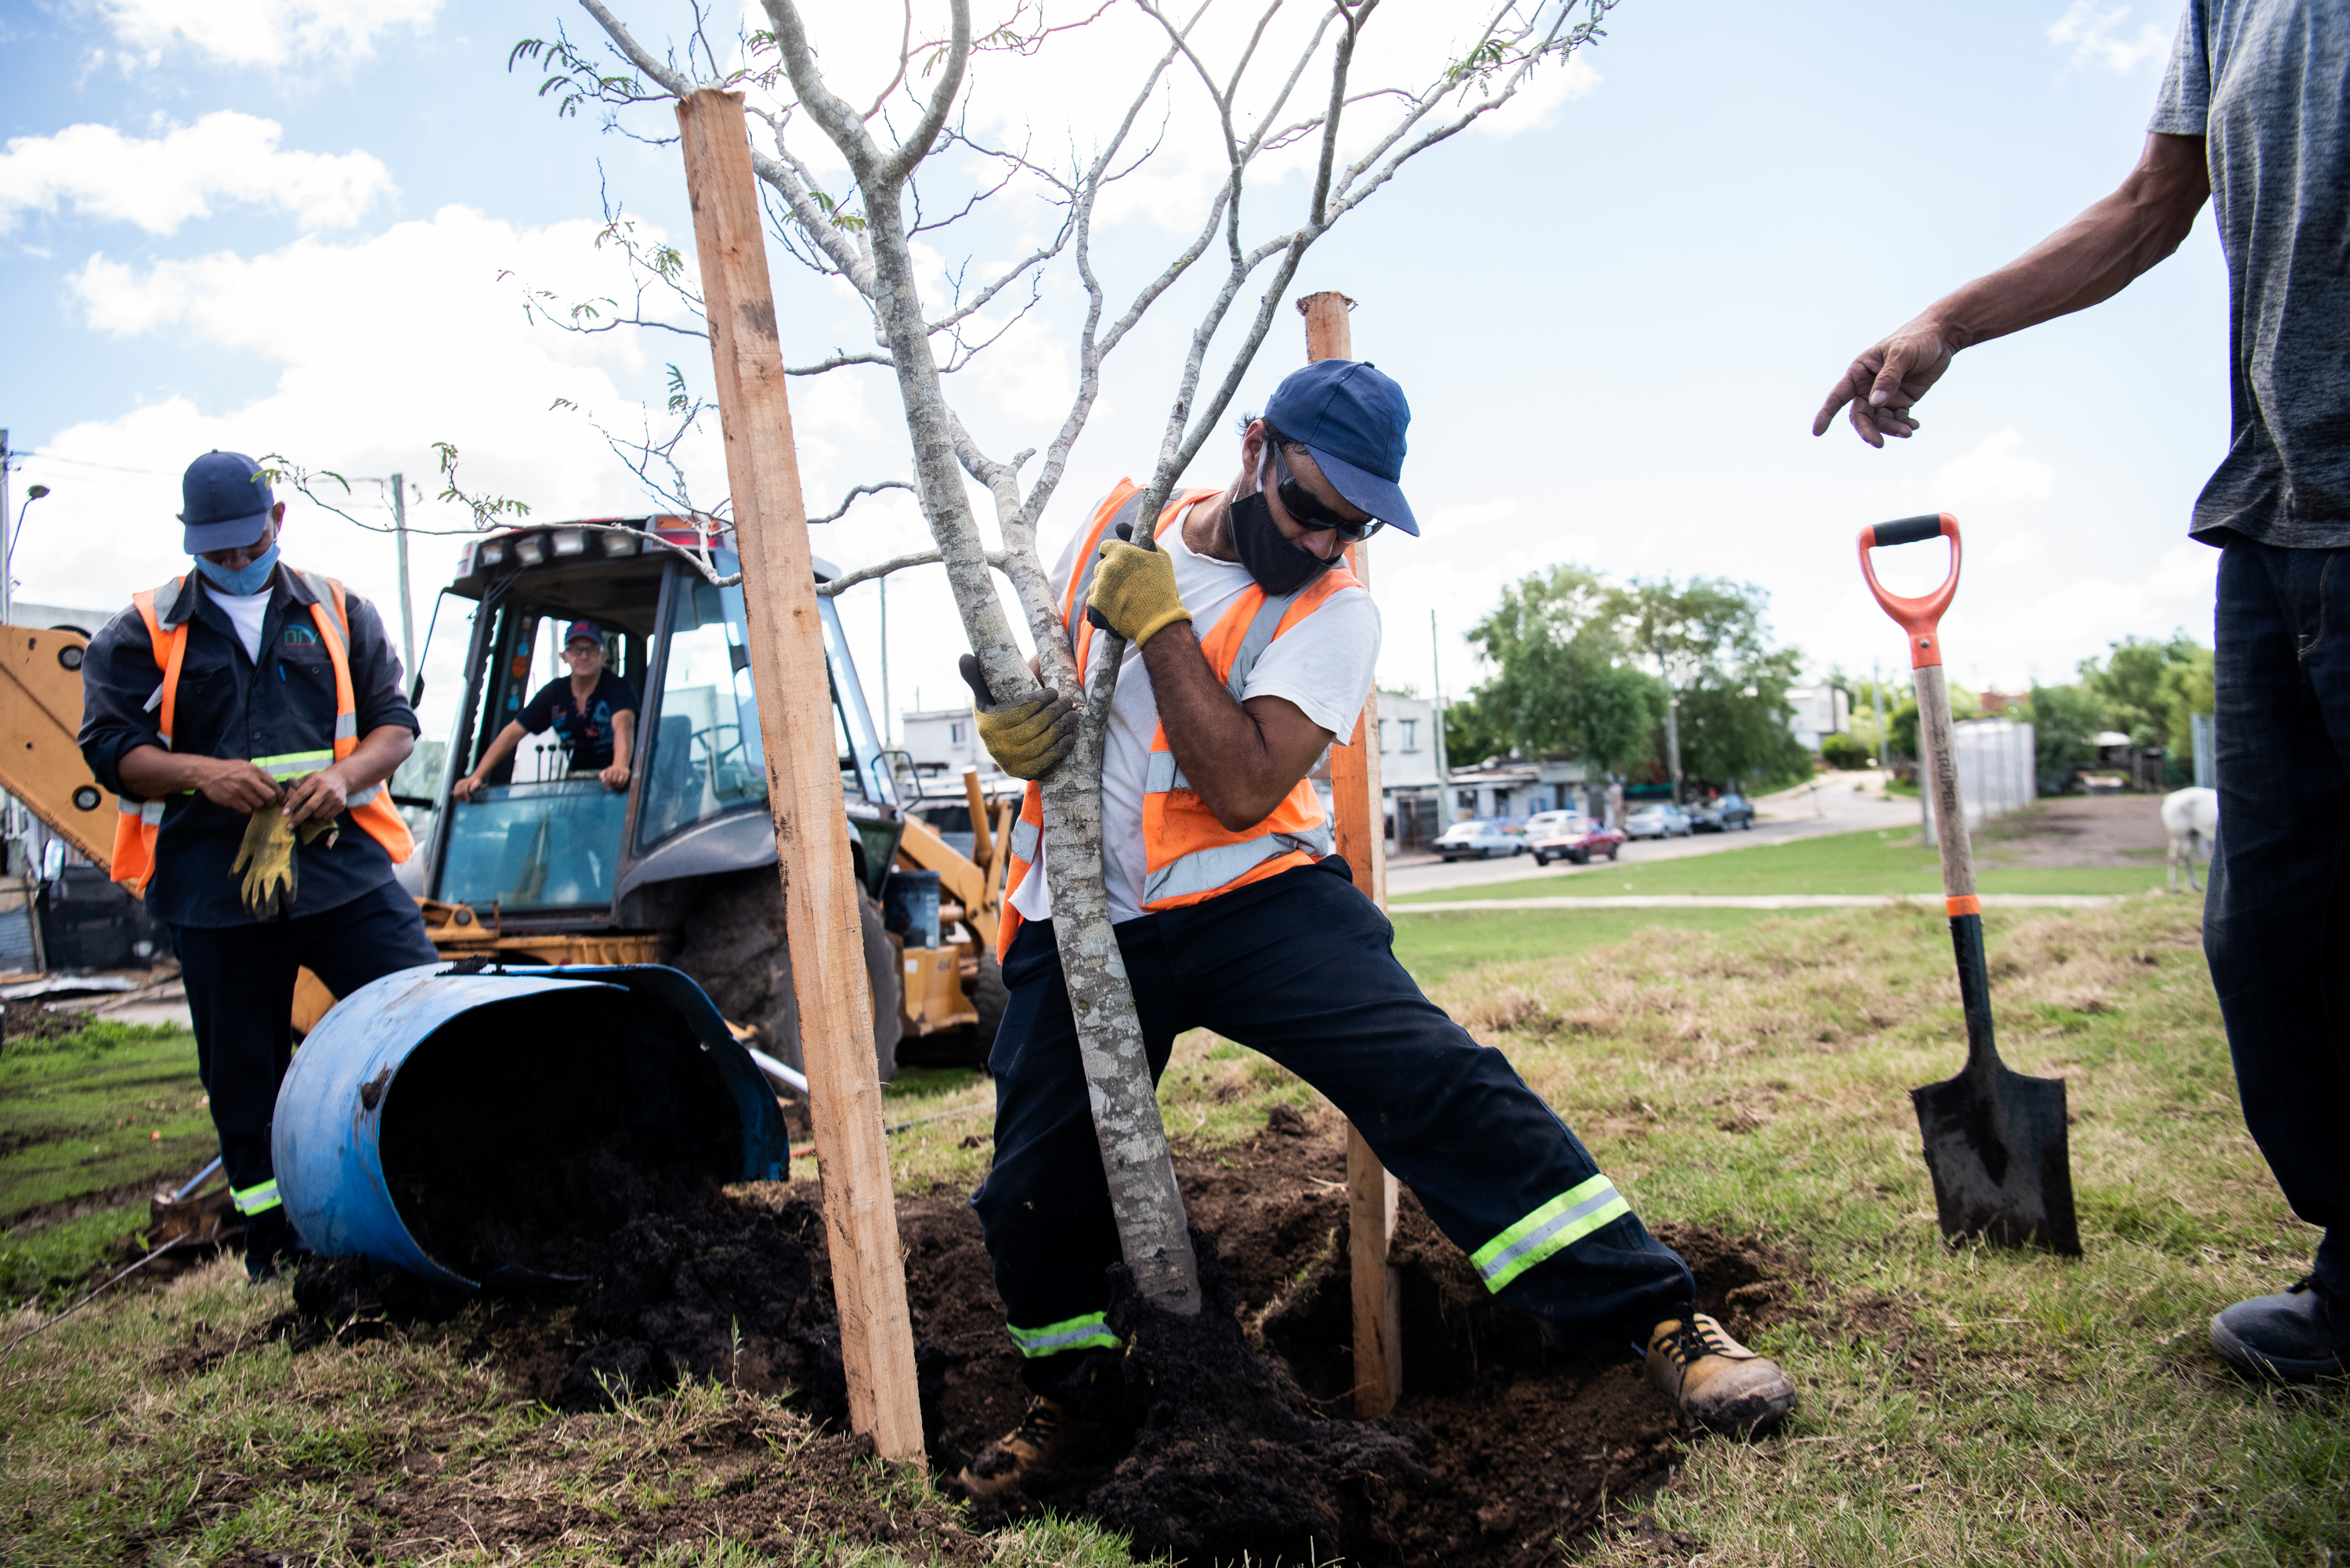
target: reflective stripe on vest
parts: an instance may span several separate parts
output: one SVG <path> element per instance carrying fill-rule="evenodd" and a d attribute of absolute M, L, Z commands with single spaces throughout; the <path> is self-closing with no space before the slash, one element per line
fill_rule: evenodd
<path fill-rule="evenodd" d="M 1096 508 L 1080 544 L 1076 567 L 1063 596 L 1061 614 L 1081 680 L 1091 659 L 1094 628 L 1080 612 L 1097 568 L 1100 545 L 1118 523 L 1131 524 L 1138 519 L 1144 493 L 1129 480 L 1121 480 Z M 1000 961 L 1008 950 L 1024 919 L 1012 901 L 1032 870 L 1041 850 L 1043 816 L 1041 784 L 1029 782 L 1008 850 L 1009 863 L 999 921 L 997 953 Z M 1191 505 L 1217 493 L 1204 490 L 1185 492 L 1171 500 L 1161 514 L 1153 537 L 1163 534 Z"/>
<path fill-rule="evenodd" d="M 1498 1293 L 1520 1275 L 1601 1227 L 1631 1214 L 1630 1207 L 1604 1175 L 1596 1175 L 1524 1216 L 1475 1251 L 1471 1260 L 1489 1292 Z"/>
<path fill-rule="evenodd" d="M 358 744 L 356 698 L 349 668 L 348 613 L 343 586 L 337 579 L 289 567 L 314 600 L 308 607 L 328 652 L 337 692 L 331 749 L 280 754 L 251 760 L 273 779 L 290 780 L 305 776 L 353 753 Z M 133 604 L 148 630 L 161 680 L 145 706 L 158 712 L 158 732 L 165 749 L 172 749 L 177 694 L 188 636 L 187 621 L 165 629 L 187 582 L 183 576 L 133 596 Z M 141 898 L 153 873 L 164 802 L 132 803 L 123 799 L 109 871 L 112 880 Z M 405 862 L 414 851 L 411 834 L 379 784 L 348 794 L 345 805 L 354 823 L 382 845 L 394 865 Z"/>

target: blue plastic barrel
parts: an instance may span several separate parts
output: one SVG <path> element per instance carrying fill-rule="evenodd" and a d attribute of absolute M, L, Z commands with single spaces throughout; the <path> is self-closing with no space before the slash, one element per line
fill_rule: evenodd
<path fill-rule="evenodd" d="M 898 869 L 890 871 L 883 889 L 885 928 L 902 936 L 907 948 L 936 949 L 941 942 L 941 876 L 937 871 Z"/>
<path fill-rule="evenodd" d="M 430 1253 L 395 1197 L 406 1161 L 454 1128 L 512 1140 L 508 1157 L 558 1156 L 598 1137 L 676 1151 L 720 1180 L 782 1180 L 787 1175 L 788 1138 L 771 1088 L 697 984 L 681 971 L 661 966 L 522 967 L 461 976 L 439 962 L 387 975 L 343 998 L 306 1038 L 279 1089 L 271 1139 L 276 1177 L 286 1213 L 307 1246 L 324 1256 L 366 1256 L 428 1280 L 467 1288 L 540 1278 L 524 1266 L 484 1270 L 477 1279 Z M 586 1082 L 609 1113 L 600 1126 L 562 1112 L 563 1090 Z"/>

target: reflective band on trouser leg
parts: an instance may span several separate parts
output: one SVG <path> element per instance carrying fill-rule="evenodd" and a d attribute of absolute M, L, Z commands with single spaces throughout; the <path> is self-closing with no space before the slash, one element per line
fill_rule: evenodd
<path fill-rule="evenodd" d="M 1107 1327 L 1105 1313 L 1098 1312 L 1034 1329 L 1024 1329 L 1007 1324 L 1007 1330 L 1024 1358 L 1035 1358 L 1082 1348 L 1118 1348 L 1121 1342 Z"/>
<path fill-rule="evenodd" d="M 1011 837 L 1010 853 L 1014 858 L 1032 864 L 1037 859 L 1041 845 L 1041 829 L 1024 818 L 1015 820 Z"/>
<path fill-rule="evenodd" d="M 1606 1224 L 1631 1214 L 1630 1207 L 1604 1175 L 1593 1177 L 1518 1220 L 1472 1254 L 1471 1261 L 1490 1292 L 1498 1293 L 1521 1274 Z"/>
<path fill-rule="evenodd" d="M 232 1191 L 233 1203 L 239 1213 L 249 1216 L 279 1206 L 281 1201 L 276 1182 L 274 1179 L 249 1188 Z"/>

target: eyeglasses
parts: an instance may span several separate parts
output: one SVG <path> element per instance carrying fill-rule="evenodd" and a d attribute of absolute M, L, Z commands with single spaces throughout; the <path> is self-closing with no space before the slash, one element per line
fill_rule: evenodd
<path fill-rule="evenodd" d="M 1286 511 L 1303 527 L 1317 530 L 1335 530 L 1341 540 L 1351 543 L 1366 539 L 1384 527 L 1382 519 L 1349 519 L 1339 514 L 1309 492 L 1290 472 L 1277 444 L 1270 441 L 1266 444 L 1277 474 L 1276 491 Z"/>

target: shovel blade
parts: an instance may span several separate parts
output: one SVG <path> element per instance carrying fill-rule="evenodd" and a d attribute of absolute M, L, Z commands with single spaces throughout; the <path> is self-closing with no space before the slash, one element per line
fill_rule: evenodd
<path fill-rule="evenodd" d="M 2031 1076 L 1995 1065 L 1912 1090 L 1943 1234 L 1953 1240 L 1978 1237 L 2000 1246 L 2039 1246 L 2064 1256 L 2082 1253 L 2070 1179 L 2065 1085 L 2062 1080 Z"/>

